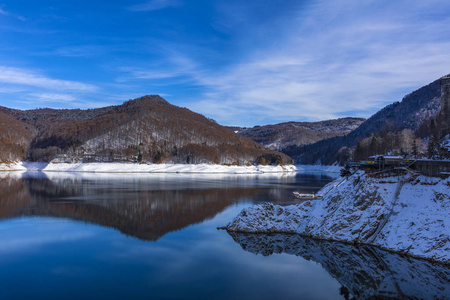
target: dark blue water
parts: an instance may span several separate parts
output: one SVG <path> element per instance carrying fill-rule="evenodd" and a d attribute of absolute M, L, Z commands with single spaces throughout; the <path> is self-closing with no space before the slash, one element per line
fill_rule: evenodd
<path fill-rule="evenodd" d="M 290 194 L 295 190 L 314 192 L 333 179 L 325 173 L 299 174 L 292 176 L 147 175 L 53 174 L 4 175 L 0 182 L 0 299 L 295 299 L 340 299 L 365 296 L 369 284 L 375 295 L 399 296 L 398 291 L 378 282 L 402 281 L 408 276 L 417 278 L 406 280 L 407 284 L 400 292 L 419 286 L 417 274 L 392 276 L 393 270 L 380 270 L 379 259 L 371 262 L 372 248 L 363 249 L 337 243 L 326 243 L 289 235 L 263 236 L 231 234 L 215 228 L 225 225 L 245 207 L 267 201 L 286 205 L 294 202 Z M 405 269 L 412 263 L 428 276 L 422 279 L 428 292 L 422 296 L 438 295 L 449 273 L 447 268 L 420 261 L 416 261 L 383 252 L 376 257 Z M 440 272 L 441 278 L 435 278 L 432 272 Z"/>

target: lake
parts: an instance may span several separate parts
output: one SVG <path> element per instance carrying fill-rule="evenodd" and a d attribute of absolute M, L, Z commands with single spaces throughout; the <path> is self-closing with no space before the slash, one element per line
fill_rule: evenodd
<path fill-rule="evenodd" d="M 152 174 L 35 173 L 2 173 L 0 181 L 0 299 L 270 299 L 363 299 L 375 297 L 413 299 L 446 298 L 449 294 L 450 267 L 393 254 L 370 246 L 356 246 L 333 242 L 312 240 L 295 235 L 258 235 L 231 233 L 216 228 L 225 225 L 245 207 L 269 201 L 283 205 L 295 203 L 291 196 L 294 189 L 306 193 L 316 192 L 327 183 L 336 178 L 336 174 L 317 171 L 286 175 Z"/>

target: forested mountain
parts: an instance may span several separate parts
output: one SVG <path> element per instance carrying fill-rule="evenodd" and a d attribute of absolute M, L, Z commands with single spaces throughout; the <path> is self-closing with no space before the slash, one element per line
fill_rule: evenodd
<path fill-rule="evenodd" d="M 359 125 L 366 120 L 362 118 L 342 118 L 338 119 L 316 122 L 287 122 L 273 125 L 257 126 L 251 128 L 229 127 L 238 133 L 255 141 L 273 150 L 277 150 L 294 145 L 300 146 L 314 143 L 320 140 L 337 136 L 343 136 L 356 129 Z"/>
<path fill-rule="evenodd" d="M 164 162 L 179 163 L 196 163 L 245 164 L 252 163 L 271 164 L 290 163 L 290 158 L 283 154 L 268 150 L 256 143 L 190 110 L 172 105 L 158 95 L 151 95 L 128 101 L 121 105 L 95 109 L 81 110 L 77 109 L 69 110 L 42 109 L 23 111 L 0 107 L 0 115 L 3 119 L 1 139 L 6 150 L 1 155 L 2 161 L 20 158 L 35 161 L 50 161 L 54 159 L 61 162 L 90 161 L 132 161 L 158 163 Z M 8 129 L 9 135 L 5 135 L 3 127 Z"/>
<path fill-rule="evenodd" d="M 0 160 L 9 161 L 15 161 L 20 159 L 26 156 L 28 147 L 33 137 L 36 133 L 36 131 L 32 129 L 24 123 L 18 120 L 4 112 L 0 111 Z"/>
<path fill-rule="evenodd" d="M 423 147 L 416 139 L 418 130 L 424 122 L 437 115 L 440 109 L 440 102 L 441 92 L 439 79 L 430 84 L 419 89 L 405 96 L 401 102 L 396 102 L 385 107 L 361 124 L 358 128 L 346 135 L 322 140 L 316 143 L 304 146 L 290 146 L 279 150 L 294 158 L 296 163 L 313 164 L 317 163 L 328 164 L 345 161 L 351 158 L 355 154 L 353 150 L 358 146 L 366 148 L 360 156 L 365 157 L 372 152 L 383 153 L 393 150 L 400 151 L 412 150 L 415 143 L 418 148 Z M 402 139 L 410 142 L 402 142 Z M 373 149 L 369 149 L 372 145 Z"/>

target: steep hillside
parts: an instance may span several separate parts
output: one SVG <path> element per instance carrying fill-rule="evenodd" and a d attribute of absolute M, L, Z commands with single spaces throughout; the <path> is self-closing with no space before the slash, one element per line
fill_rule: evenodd
<path fill-rule="evenodd" d="M 355 147 L 362 139 L 370 137 L 373 134 L 378 134 L 383 131 L 396 132 L 406 129 L 414 131 L 418 129 L 423 122 L 433 116 L 437 115 L 440 109 L 440 99 L 441 93 L 439 79 L 432 83 L 417 90 L 405 96 L 401 102 L 396 102 L 383 108 L 364 122 L 356 129 L 345 136 L 326 139 L 310 145 L 302 146 L 290 146 L 279 150 L 294 158 L 297 163 L 316 164 L 314 163 L 330 164 L 336 161 L 344 161 L 350 157 L 349 149 Z"/>
<path fill-rule="evenodd" d="M 91 161 L 119 161 L 195 163 L 245 164 L 249 163 L 274 164 L 290 162 L 290 158 L 283 154 L 267 150 L 251 140 L 240 136 L 197 113 L 172 105 L 156 94 L 128 101 L 121 105 L 89 110 L 63 110 L 45 109 L 22 111 L 0 107 L 0 111 L 20 121 L 23 126 L 35 129 L 36 134 L 30 143 L 28 157 L 34 161 L 49 161 L 55 159 L 68 162 Z"/>
<path fill-rule="evenodd" d="M 314 143 L 320 140 L 337 136 L 343 136 L 356 129 L 356 128 L 366 120 L 362 118 L 342 118 L 338 119 L 317 122 L 289 122 L 272 125 L 260 126 L 256 126 L 252 128 L 229 127 L 238 133 L 255 141 L 271 149 L 276 150 L 294 145 L 300 146 Z"/>
<path fill-rule="evenodd" d="M 22 122 L 9 115 L 5 113 L 0 111 L 0 162 L 4 162 L 22 160 L 26 157 L 26 152 L 27 154 L 29 144 L 30 144 L 32 139 L 35 134 L 34 128 L 28 126 Z"/>

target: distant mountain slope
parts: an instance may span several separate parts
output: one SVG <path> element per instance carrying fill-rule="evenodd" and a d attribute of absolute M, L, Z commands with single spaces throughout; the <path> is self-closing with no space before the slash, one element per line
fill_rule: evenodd
<path fill-rule="evenodd" d="M 271 149 L 276 150 L 290 146 L 295 145 L 299 146 L 304 145 L 311 144 L 323 139 L 347 134 L 358 127 L 358 126 L 366 120 L 362 118 L 342 118 L 338 119 L 316 122 L 288 122 L 272 125 L 260 126 L 256 126 L 252 128 L 247 128 L 231 127 L 229 128 L 238 132 L 238 133 L 255 141 Z"/>
<path fill-rule="evenodd" d="M 348 154 L 345 150 L 345 148 L 355 147 L 359 141 L 372 135 L 379 133 L 383 130 L 388 130 L 393 131 L 405 129 L 409 129 L 414 130 L 418 129 L 422 122 L 437 114 L 440 108 L 440 99 L 441 93 L 439 79 L 405 96 L 401 102 L 396 102 L 385 107 L 364 122 L 356 129 L 345 136 L 326 139 L 310 145 L 302 146 L 289 146 L 280 150 L 294 158 L 296 163 L 315 164 L 315 163 L 328 164 L 344 159 Z"/>
<path fill-rule="evenodd" d="M 265 149 L 260 145 L 244 137 L 237 135 L 230 130 L 190 110 L 172 105 L 158 95 L 151 95 L 128 101 L 121 105 L 85 110 L 67 110 L 43 109 L 23 111 L 0 107 L 0 111 L 19 121 L 35 133 L 29 145 L 28 157 L 35 161 L 49 161 L 56 158 L 60 161 L 139 161 L 149 162 L 242 164 L 253 163 L 286 163 L 290 161 L 289 157 L 283 154 Z"/>

